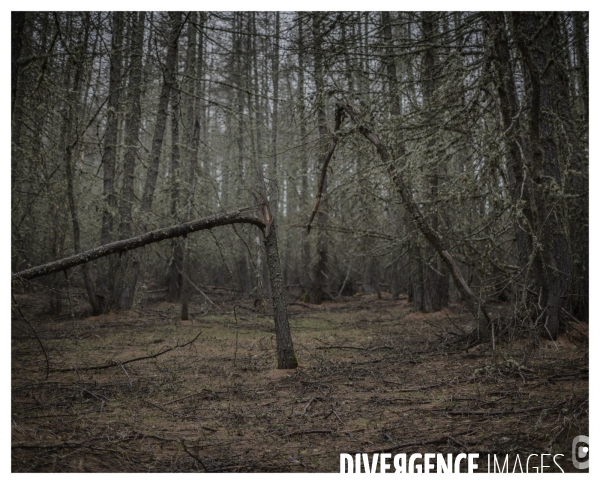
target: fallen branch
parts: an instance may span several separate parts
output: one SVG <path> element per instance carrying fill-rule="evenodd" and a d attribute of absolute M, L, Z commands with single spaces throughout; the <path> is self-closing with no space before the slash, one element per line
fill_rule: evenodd
<path fill-rule="evenodd" d="M 128 239 L 114 242 L 56 261 L 28 269 L 12 275 L 12 281 L 23 279 L 30 279 L 61 271 L 116 253 L 122 253 L 160 241 L 177 237 L 184 237 L 193 232 L 210 229 L 215 227 L 238 223 L 250 223 L 263 230 L 266 224 L 259 218 L 243 215 L 256 210 L 252 208 L 246 208 L 231 212 L 214 215 L 204 218 L 182 223 L 171 227 L 159 229 Z"/>
<path fill-rule="evenodd" d="M 422 446 L 422 447 L 433 444 L 445 443 L 451 440 L 456 442 L 453 436 L 445 436 L 433 439 L 421 441 L 415 441 L 398 444 L 388 447 L 370 450 L 366 453 L 386 453 L 403 447 Z M 456 434 L 458 436 L 463 435 L 467 433 L 467 430 Z"/>
<path fill-rule="evenodd" d="M 316 347 L 316 349 L 337 349 L 367 351 L 373 351 L 385 349 L 388 350 L 392 350 L 396 348 L 389 346 L 383 346 L 366 348 L 362 347 L 350 346 L 318 346 L 320 347 Z"/>
<path fill-rule="evenodd" d="M 549 406 L 540 406 L 531 408 L 523 409 L 497 410 L 499 411 L 483 411 L 461 410 L 445 411 L 441 409 L 431 409 L 432 411 L 437 410 L 443 412 L 447 415 L 452 415 L 461 416 L 468 415 L 491 416 L 517 414 L 533 412 L 544 410 L 548 410 L 554 408 L 559 407 L 568 402 L 568 399 L 557 404 Z"/>
<path fill-rule="evenodd" d="M 191 284 L 193 288 L 197 290 L 206 300 L 214 306 L 216 306 L 216 304 L 199 288 L 187 275 L 186 278 L 189 284 Z"/>
<path fill-rule="evenodd" d="M 147 359 L 152 359 L 178 348 L 182 348 L 189 345 L 193 344 L 198 338 L 202 333 L 201 331 L 195 338 L 188 342 L 183 344 L 168 348 L 152 355 L 148 356 L 134 358 L 123 362 L 117 362 L 113 361 L 104 365 L 93 366 L 89 367 L 77 368 L 77 370 L 82 371 L 86 371 L 106 369 L 118 366 L 122 366 L 130 363 Z M 75 370 L 75 368 L 59 368 L 57 369 L 53 369 L 50 371 L 57 372 L 67 372 Z"/>
<path fill-rule="evenodd" d="M 180 442 L 184 450 L 187 454 L 198 462 L 203 468 L 206 473 L 210 472 L 206 466 L 202 461 L 200 458 L 193 454 L 188 450 L 184 440 L 182 439 Z"/>
<path fill-rule="evenodd" d="M 12 295 L 13 302 L 21 316 L 29 326 L 33 332 L 36 339 L 44 355 L 46 364 L 46 375 L 45 380 L 47 381 L 49 376 L 50 368 L 49 358 L 45 348 L 35 328 L 29 320 L 30 319 L 26 318 L 17 302 L 17 301 L 13 293 Z"/>
<path fill-rule="evenodd" d="M 315 434 L 320 433 L 330 434 L 334 432 L 331 430 L 307 430 L 305 431 L 299 431 L 293 432 L 286 434 L 286 438 L 294 435 Z"/>

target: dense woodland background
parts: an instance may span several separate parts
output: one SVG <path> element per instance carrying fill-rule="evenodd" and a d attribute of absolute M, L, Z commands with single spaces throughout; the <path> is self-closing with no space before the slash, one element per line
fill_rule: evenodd
<path fill-rule="evenodd" d="M 399 175 L 426 222 L 452 256 L 481 305 L 500 300 L 514 308 L 509 324 L 555 336 L 563 319 L 588 320 L 588 91 L 588 14 L 584 12 L 536 13 L 402 12 L 12 12 L 12 124 L 12 268 L 14 272 L 151 230 L 210 215 L 258 205 L 266 192 L 277 227 L 285 287 L 290 295 L 313 304 L 358 292 L 407 294 L 415 311 L 432 312 L 444 308 L 457 295 L 447 267 L 416 224 L 392 178 Z M 150 291 L 163 291 L 167 300 L 186 303 L 191 291 L 219 285 L 260 301 L 271 291 L 260 233 L 249 225 L 233 225 L 116 255 L 27 283 L 26 290 L 51 289 L 49 311 L 66 311 L 69 289 L 85 290 L 94 314 L 139 306 Z M 340 138 L 327 170 L 321 203 L 310 236 L 305 233 L 318 189 L 323 160 L 334 135 Z M 358 125 L 376 133 L 391 155 L 387 163 L 359 132 Z M 334 127 L 339 102 L 354 109 L 355 123 L 344 115 L 338 132 Z"/>

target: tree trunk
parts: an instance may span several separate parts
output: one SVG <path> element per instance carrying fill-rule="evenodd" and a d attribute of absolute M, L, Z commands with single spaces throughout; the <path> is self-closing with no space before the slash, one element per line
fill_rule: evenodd
<path fill-rule="evenodd" d="M 116 165 L 118 137 L 118 112 L 120 103 L 123 35 L 124 25 L 123 12 L 112 12 L 112 36 L 111 45 L 109 90 L 107 108 L 107 118 L 102 159 L 103 175 L 103 195 L 104 199 L 102 215 L 101 238 L 101 244 L 105 245 L 113 240 L 113 235 L 114 216 L 117 206 L 115 193 Z M 114 294 L 115 261 L 111 259 L 101 269 L 96 286 L 98 292 L 103 302 L 103 312 L 109 312 Z"/>
<path fill-rule="evenodd" d="M 175 80 L 174 76 L 177 62 L 179 36 L 181 31 L 181 12 L 175 12 L 171 14 L 171 28 L 168 39 L 168 49 L 164 72 L 164 80 L 161 89 L 157 111 L 157 115 L 150 156 L 142 200 L 141 209 L 146 216 L 151 212 L 155 189 L 167 120 L 169 99 Z M 143 222 L 144 228 L 147 226 L 147 222 Z"/>
<path fill-rule="evenodd" d="M 536 284 L 539 288 L 541 311 L 538 318 L 544 323 L 541 332 L 553 338 L 557 336 L 559 325 L 559 310 L 561 306 L 561 298 L 571 293 L 571 265 L 567 242 L 561 227 L 560 219 L 564 208 L 559 197 L 562 187 L 552 112 L 556 86 L 560 81 L 557 77 L 553 48 L 555 31 L 552 27 L 552 13 L 512 13 L 515 24 L 517 45 L 524 60 L 526 87 L 531 97 L 529 120 L 529 139 L 531 147 L 531 158 L 529 162 L 533 181 L 533 188 L 536 215 L 534 228 L 539 247 L 535 248 L 534 269 Z"/>
<path fill-rule="evenodd" d="M 196 184 L 196 170 L 200 132 L 200 116 L 204 109 L 199 102 L 203 97 L 203 93 L 201 81 L 203 71 L 203 28 L 204 16 L 201 17 L 199 29 L 197 29 L 197 13 L 191 12 L 188 27 L 188 45 L 186 63 L 186 78 L 184 85 L 189 93 L 186 97 L 186 114 L 185 118 L 188 135 L 186 147 L 188 166 L 188 183 L 187 214 L 186 219 L 192 219 L 192 210 Z M 189 310 L 190 288 L 189 280 L 191 273 L 189 246 L 189 241 L 186 237 L 183 248 L 182 262 L 181 311 L 181 320 L 189 320 Z M 197 30 L 200 31 L 200 44 L 197 50 Z"/>
<path fill-rule="evenodd" d="M 263 230 L 264 236 L 264 243 L 271 286 L 271 294 L 273 306 L 277 347 L 278 363 L 277 369 L 293 369 L 297 367 L 298 363 L 295 354 L 289 326 L 286 299 L 280 260 L 277 243 L 277 235 L 274 221 Z"/>
<path fill-rule="evenodd" d="M 172 220 L 179 220 L 179 204 L 180 164 L 179 160 L 180 156 L 179 137 L 180 97 L 180 93 L 176 85 L 172 88 L 171 145 L 172 150 L 171 155 L 170 180 L 171 188 L 171 216 Z M 170 273 L 167 300 L 171 302 L 176 302 L 180 299 L 182 280 L 181 274 L 183 259 L 183 249 L 178 240 L 172 240 L 172 256 L 169 273 Z"/>
<path fill-rule="evenodd" d="M 121 223 L 120 230 L 121 238 L 129 238 L 132 233 L 132 213 L 135 197 L 134 185 L 135 181 L 135 167 L 139 149 L 139 135 L 141 120 L 142 72 L 143 45 L 145 25 L 145 12 L 134 13 L 133 30 L 133 37 L 131 43 L 131 50 L 128 89 L 129 106 L 125 124 L 125 147 L 122 192 L 120 211 Z M 116 309 L 131 309 L 133 303 L 139 262 L 136 256 L 131 254 L 125 254 L 119 261 L 117 274 L 115 278 L 115 288 L 113 304 Z"/>
<path fill-rule="evenodd" d="M 308 297 L 308 301 L 313 304 L 321 304 L 324 298 L 324 287 L 327 279 L 328 251 L 328 238 L 325 228 L 328 223 L 328 213 L 329 209 L 327 199 L 327 177 L 323 179 L 322 193 L 324 198 L 321 203 L 322 208 L 317 214 L 317 254 L 312 270 L 312 285 Z M 312 12 L 314 59 L 314 76 L 317 100 L 316 106 L 320 144 L 324 142 L 328 132 L 324 105 L 325 97 L 323 66 L 323 30 L 322 26 L 323 12 Z"/>
<path fill-rule="evenodd" d="M 73 120 L 77 118 L 77 114 L 74 112 L 80 100 L 80 88 L 83 72 L 84 60 L 86 56 L 89 31 L 90 26 L 88 21 L 86 25 L 84 38 L 79 48 L 79 58 L 72 61 L 75 66 L 75 71 L 72 89 L 69 90 L 70 94 L 65 113 L 64 139 L 65 147 L 64 159 L 67 188 L 67 198 L 70 211 L 73 233 L 73 247 L 76 254 L 81 252 L 81 234 L 78 211 L 74 191 L 73 152 L 76 147 L 79 137 L 77 133 L 73 140 L 72 129 Z M 101 314 L 102 308 L 90 275 L 88 266 L 83 266 L 82 270 L 83 274 L 84 282 L 89 301 L 92 308 L 93 315 L 97 315 Z"/>
<path fill-rule="evenodd" d="M 23 33 L 26 17 L 26 12 L 19 12 L 13 11 L 11 14 L 11 118 L 14 114 L 15 106 L 18 86 L 19 72 L 19 65 L 18 61 L 20 56 L 23 43 Z"/>
<path fill-rule="evenodd" d="M 521 136 L 521 122 L 518 115 L 519 107 L 504 18 L 504 13 L 496 12 L 487 12 L 485 16 L 486 27 L 483 31 L 489 39 L 492 63 L 494 70 L 493 76 L 498 96 L 501 116 L 503 122 L 507 162 L 508 186 L 515 212 L 513 216 L 515 217 L 514 227 L 517 244 L 519 262 L 523 265 L 527 264 L 532 248 L 532 241 L 530 235 L 523 228 L 525 220 L 530 224 L 534 224 L 529 194 L 530 188 L 529 180 L 525 180 L 521 150 L 523 143 Z"/>
<path fill-rule="evenodd" d="M 429 186 L 431 205 L 436 206 L 438 202 L 438 188 L 440 176 L 437 159 L 438 159 L 436 136 L 436 127 L 439 121 L 434 111 L 438 86 L 436 69 L 438 63 L 434 40 L 438 30 L 437 23 L 437 13 L 433 12 L 423 13 L 422 28 L 424 41 L 427 46 L 424 53 L 423 68 L 423 105 L 427 125 L 430 131 L 429 136 L 430 140 L 426 146 L 425 156 L 434 162 L 426 168 L 428 172 L 426 176 Z M 428 243 L 421 247 L 422 255 L 420 259 L 422 267 L 422 279 L 417 283 L 423 286 L 412 290 L 422 292 L 421 306 L 418 310 L 426 313 L 438 311 L 448 305 L 449 277 L 434 249 Z M 436 208 L 430 216 L 429 223 L 433 232 L 437 233 L 439 229 L 440 216 Z M 414 303 L 413 308 L 417 309 Z"/>
<path fill-rule="evenodd" d="M 301 16 L 298 19 L 298 93 L 299 115 L 301 120 L 305 120 L 305 49 L 303 20 Z M 301 255 L 299 267 L 299 281 L 303 292 L 307 291 L 310 285 L 310 263 L 311 259 L 310 254 L 310 245 L 307 238 L 303 237 L 301 241 Z M 309 195 L 308 180 L 308 156 L 304 151 L 301 155 L 300 169 L 301 183 L 301 189 L 298 204 L 298 209 L 304 214 L 305 205 Z M 300 122 L 300 143 L 305 143 L 307 135 L 306 130 L 306 123 Z"/>

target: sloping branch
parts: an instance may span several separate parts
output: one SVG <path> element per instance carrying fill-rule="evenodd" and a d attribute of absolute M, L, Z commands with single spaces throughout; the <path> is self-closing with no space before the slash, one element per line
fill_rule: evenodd
<path fill-rule="evenodd" d="M 114 242 L 56 261 L 28 269 L 12 275 L 12 281 L 23 279 L 30 279 L 57 272 L 90 262 L 90 261 L 116 253 L 122 253 L 150 244 L 164 240 L 187 235 L 197 231 L 211 229 L 215 227 L 238 223 L 247 223 L 252 224 L 264 231 L 265 223 L 260 219 L 249 215 L 256 210 L 252 208 L 246 208 L 231 212 L 214 215 L 204 218 L 182 223 L 171 227 L 159 229 L 128 239 Z"/>
<path fill-rule="evenodd" d="M 320 179 L 315 204 L 310 219 L 307 225 L 307 234 L 309 234 L 311 229 L 311 225 L 318 211 L 321 199 L 328 166 L 329 163 L 333 155 L 339 139 L 339 133 L 342 116 L 344 111 L 339 108 L 336 112 L 334 134 L 331 143 L 327 152 L 324 156 L 324 158 L 321 164 L 322 168 L 322 171 Z"/>
<path fill-rule="evenodd" d="M 406 209 L 410 214 L 416 225 L 440 257 L 448 269 L 460 294 L 466 301 L 470 311 L 477 320 L 482 313 L 489 327 L 483 329 L 488 332 L 491 322 L 481 300 L 477 297 L 466 282 L 455 260 L 449 252 L 443 240 L 430 226 L 414 201 L 408 188 L 393 162 L 386 147 L 381 141 L 377 134 L 362 124 L 351 106 L 346 103 L 337 102 L 336 125 L 339 129 L 338 122 L 341 118 L 341 113 L 346 113 L 364 137 L 374 145 L 391 178 L 396 186 Z M 322 181 L 326 175 L 325 165 L 321 177 Z M 311 220 L 318 207 L 319 197 L 318 199 Z M 328 162 L 333 153 L 329 154 Z M 335 150 L 335 144 L 331 147 Z"/>

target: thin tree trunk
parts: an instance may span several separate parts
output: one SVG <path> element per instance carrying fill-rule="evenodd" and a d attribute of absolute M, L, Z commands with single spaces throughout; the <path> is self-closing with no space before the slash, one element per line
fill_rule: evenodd
<path fill-rule="evenodd" d="M 587 45 L 586 40 L 588 37 L 585 27 L 585 22 L 586 18 L 589 14 L 585 12 L 574 11 L 573 16 L 574 22 L 575 50 L 577 62 L 577 73 L 578 85 L 585 125 L 589 125 L 589 66 Z"/>
<path fill-rule="evenodd" d="M 141 206 L 142 213 L 147 217 L 152 208 L 155 189 L 167 120 L 168 112 L 168 106 L 171 93 L 175 80 L 174 76 L 176 67 L 179 37 L 182 28 L 181 21 L 181 12 L 175 12 L 171 14 L 171 29 L 169 35 L 167 56 L 165 64 L 164 77 L 159 98 L 155 128 L 152 143 L 148 169 L 147 172 Z M 143 222 L 145 228 L 148 222 Z"/>
<path fill-rule="evenodd" d="M 289 325 L 286 299 L 280 260 L 277 243 L 277 235 L 274 221 L 263 230 L 264 236 L 264 243 L 271 288 L 271 294 L 274 313 L 278 363 L 277 368 L 282 369 L 292 369 L 297 368 L 298 364 L 293 345 Z"/>
<path fill-rule="evenodd" d="M 272 58 L 272 72 L 273 94 L 273 105 L 271 129 L 271 161 L 272 179 L 277 179 L 278 162 L 277 157 L 278 127 L 279 121 L 278 113 L 279 89 L 279 70 L 280 16 L 280 12 L 275 12 L 275 34 Z M 278 212 L 279 196 L 272 197 L 273 203 L 272 209 L 276 218 Z"/>
<path fill-rule="evenodd" d="M 81 234 L 78 211 L 74 193 L 73 152 L 76 148 L 78 140 L 78 135 L 72 141 L 73 120 L 77 117 L 74 111 L 80 96 L 80 86 L 83 73 L 84 60 L 87 53 L 87 47 L 90 24 L 87 22 L 85 29 L 84 39 L 79 47 L 79 59 L 73 62 L 76 67 L 70 98 L 67 106 L 65 118 L 65 152 L 64 159 L 67 189 L 67 198 L 70 211 L 73 233 L 73 247 L 76 254 L 81 252 Z M 95 289 L 90 275 L 88 266 L 83 266 L 82 271 L 87 294 L 94 315 L 99 315 L 103 311 L 100 302 L 97 297 Z"/>
<path fill-rule="evenodd" d="M 428 159 L 433 159 L 434 163 L 429 167 L 428 179 L 431 203 L 437 205 L 438 189 L 440 175 L 437 160 L 437 146 L 435 130 L 437 123 L 436 116 L 433 111 L 435 104 L 436 91 L 438 87 L 436 70 L 438 62 L 434 39 L 438 29 L 436 12 L 423 13 L 422 25 L 423 40 L 427 46 L 424 53 L 423 68 L 423 105 L 425 112 L 426 123 L 430 131 L 429 136 L 430 140 L 427 144 L 425 153 Z M 422 293 L 421 307 L 417 310 L 427 313 L 440 310 L 448 304 L 448 298 L 449 280 L 448 275 L 432 247 L 428 244 L 422 249 L 421 269 L 423 276 L 419 289 Z M 436 209 L 430 216 L 429 223 L 433 232 L 437 233 L 439 229 L 440 219 L 439 213 Z"/>
<path fill-rule="evenodd" d="M 324 288 L 327 276 L 328 254 L 328 239 L 326 230 L 328 219 L 329 206 L 327 200 L 327 177 L 323 181 L 322 192 L 323 198 L 321 204 L 322 208 L 318 213 L 317 224 L 317 254 L 312 270 L 312 286 L 308 296 L 308 301 L 313 304 L 322 304 L 324 297 Z M 325 110 L 325 92 L 323 68 L 323 12 L 312 12 L 314 76 L 317 100 L 316 107 L 320 144 L 324 143 L 328 133 Z"/>
<path fill-rule="evenodd" d="M 20 57 L 23 44 L 23 34 L 26 18 L 26 12 L 17 12 L 13 11 L 11 14 L 11 117 L 14 116 L 15 106 L 18 86 L 19 72 L 19 65 L 18 61 Z"/>
<path fill-rule="evenodd" d="M 301 16 L 298 19 L 298 87 L 300 127 L 300 143 L 305 143 L 307 135 L 305 121 L 305 50 L 303 20 Z M 302 291 L 306 291 L 310 284 L 310 246 L 307 238 L 303 237 L 301 241 L 301 260 L 299 269 L 300 273 L 300 284 Z M 303 213 L 305 209 L 306 200 L 308 200 L 309 191 L 308 184 L 308 157 L 306 153 L 302 151 L 300 167 L 301 185 L 300 199 L 298 205 L 300 212 Z"/>
<path fill-rule="evenodd" d="M 165 64 L 163 81 L 159 98 L 155 126 L 146 176 L 140 209 L 142 216 L 142 231 L 146 231 L 149 224 L 149 218 L 151 213 L 163 144 L 168 112 L 168 105 L 175 79 L 175 72 L 178 54 L 179 37 L 182 29 L 181 12 L 169 13 L 171 27 L 168 37 L 167 55 Z M 129 296 L 132 301 L 135 296 L 136 287 L 142 263 L 138 262 L 133 265 L 131 277 L 129 283 L 131 284 L 127 290 Z"/>
<path fill-rule="evenodd" d="M 186 125 L 188 133 L 186 148 L 188 167 L 188 181 L 187 214 L 186 219 L 191 219 L 196 183 L 196 171 L 200 133 L 200 115 L 203 110 L 200 101 L 203 93 L 202 89 L 203 59 L 203 25 L 204 17 L 202 16 L 199 29 L 200 37 L 200 45 L 198 49 L 196 39 L 198 34 L 196 25 L 197 21 L 197 12 L 191 12 L 188 27 L 188 43 L 186 65 L 186 78 L 184 85 L 190 94 L 186 96 Z M 182 257 L 181 320 L 189 320 L 189 309 L 190 287 L 189 280 L 191 276 L 190 266 L 189 240 L 185 238 Z M 197 74 L 198 81 L 195 80 Z"/>
<path fill-rule="evenodd" d="M 179 199 L 180 195 L 179 191 L 180 177 L 180 151 L 179 142 L 180 92 L 175 85 L 172 91 L 171 141 L 171 146 L 172 150 L 171 155 L 170 180 L 171 188 L 171 217 L 173 221 L 179 219 Z M 172 257 L 170 265 L 170 274 L 167 301 L 176 302 L 180 299 L 182 279 L 181 273 L 182 269 L 183 249 L 178 240 L 172 240 Z"/>
<path fill-rule="evenodd" d="M 103 175 L 103 195 L 104 199 L 102 215 L 101 238 L 101 244 L 105 245 L 113 240 L 113 232 L 114 218 L 117 207 L 115 192 L 117 147 L 118 141 L 118 130 L 121 84 L 123 34 L 124 26 L 123 12 L 112 12 L 112 36 L 111 45 L 109 90 L 107 108 L 107 118 L 102 159 Z M 116 261 L 110 260 L 102 268 L 96 284 L 97 290 L 100 295 L 103 306 L 103 312 L 108 312 L 111 307 L 114 291 L 114 280 L 116 269 Z"/>
<path fill-rule="evenodd" d="M 131 44 L 131 56 L 129 73 L 128 94 L 129 105 L 125 125 L 125 145 L 122 193 L 120 209 L 121 225 L 120 230 L 121 238 L 129 238 L 132 233 L 132 214 L 135 197 L 134 185 L 135 181 L 135 167 L 139 149 L 139 135 L 141 120 L 142 72 L 143 45 L 145 25 L 145 12 L 134 13 L 133 30 L 133 38 Z M 115 294 L 114 307 L 118 309 L 130 309 L 133 304 L 139 262 L 136 256 L 125 254 L 119 261 L 118 271 L 115 280 Z"/>

